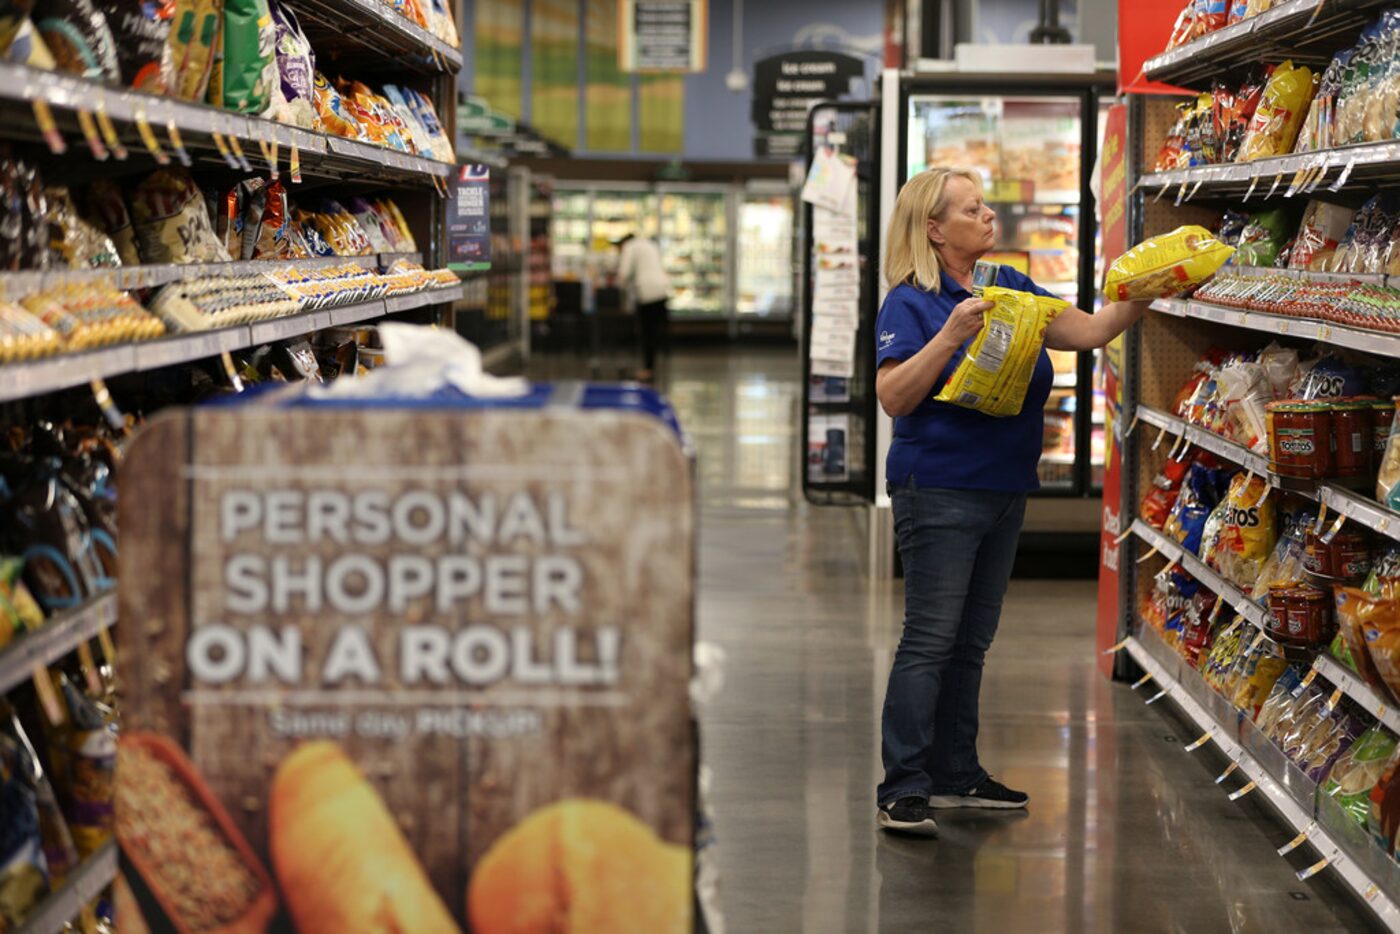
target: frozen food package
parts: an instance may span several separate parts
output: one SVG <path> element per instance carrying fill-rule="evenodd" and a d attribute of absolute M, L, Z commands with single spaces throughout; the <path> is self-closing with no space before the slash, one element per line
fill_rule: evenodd
<path fill-rule="evenodd" d="M 1353 211 L 1343 206 L 1314 199 L 1308 205 L 1289 259 L 1289 268 L 1316 271 L 1326 271 L 1351 222 Z"/>
<path fill-rule="evenodd" d="M 1197 226 L 1183 226 L 1168 234 L 1148 239 L 1130 250 L 1114 262 L 1108 271 L 1105 292 L 1110 301 L 1147 300 L 1172 296 L 1199 285 L 1219 270 L 1233 255 L 1235 251 L 1212 236 L 1207 229 Z"/>
<path fill-rule="evenodd" d="M 310 130 L 318 128 L 314 89 L 315 79 L 315 57 L 314 52 L 291 8 L 278 0 L 271 0 L 270 5 L 276 32 L 275 54 L 281 90 L 281 99 L 276 117 L 281 122 Z"/>
<path fill-rule="evenodd" d="M 132 194 L 131 209 L 141 257 L 144 263 L 182 263 L 229 262 L 232 258 L 219 239 L 211 223 L 202 194 L 188 174 L 180 168 L 166 168 L 157 171 L 138 185 Z"/>
<path fill-rule="evenodd" d="M 224 13 L 222 34 L 222 103 L 225 108 L 248 113 L 261 113 L 270 105 L 274 83 L 281 81 L 276 58 L 277 30 L 266 0 L 224 0 Z"/>
<path fill-rule="evenodd" d="M 167 80 L 168 92 L 184 100 L 203 101 L 207 97 L 216 54 L 220 51 L 223 14 L 223 0 L 175 0 L 175 10 L 170 33 L 170 52 L 169 59 L 172 74 Z"/>
<path fill-rule="evenodd" d="M 93 182 L 87 189 L 86 204 L 89 216 L 94 217 L 100 226 L 112 240 L 122 265 L 140 265 L 140 260 L 133 225 L 120 189 L 114 181 L 104 179 Z"/>
<path fill-rule="evenodd" d="M 1295 66 L 1289 61 L 1285 61 L 1274 69 L 1241 147 L 1239 161 L 1244 162 L 1291 153 L 1314 93 L 1315 79 L 1313 72 L 1305 66 Z"/>
<path fill-rule="evenodd" d="M 60 71 L 115 85 L 122 81 L 116 44 L 107 18 L 92 0 L 39 0 L 35 3 L 33 22 Z"/>
<path fill-rule="evenodd" d="M 154 94 L 165 94 L 167 78 L 171 72 L 169 35 L 175 11 L 175 0 L 98 0 L 114 35 L 123 85 Z"/>
<path fill-rule="evenodd" d="M 974 339 L 952 375 L 934 400 L 972 409 L 996 417 L 1014 416 L 1020 412 L 1031 377 L 1043 345 L 1046 329 L 1069 304 L 1063 300 L 995 287 L 983 290 L 983 298 L 996 306 L 986 313 L 986 324 Z"/>

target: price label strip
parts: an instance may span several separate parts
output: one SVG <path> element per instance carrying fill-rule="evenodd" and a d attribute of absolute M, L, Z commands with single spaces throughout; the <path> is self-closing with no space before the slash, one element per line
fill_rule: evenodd
<path fill-rule="evenodd" d="M 1174 206 L 1180 207 L 1184 202 L 1187 190 L 1188 181 L 1182 181 L 1177 193 Z"/>
<path fill-rule="evenodd" d="M 1278 848 L 1277 852 L 1281 856 L 1285 856 L 1293 851 L 1307 841 L 1311 834 L 1317 828 L 1317 822 L 1314 820 L 1301 832 L 1286 844 Z"/>
<path fill-rule="evenodd" d="M 1115 654 L 1125 649 L 1128 643 L 1129 639 L 1126 638 L 1104 650 L 1101 654 L 1106 656 Z"/>
<path fill-rule="evenodd" d="M 1164 688 L 1145 702 L 1146 705 L 1152 705 L 1167 695 L 1169 690 L 1168 688 Z"/>
<path fill-rule="evenodd" d="M 1337 687 L 1329 697 L 1324 708 L 1324 716 L 1330 717 L 1342 699 L 1344 692 L 1341 687 Z"/>
<path fill-rule="evenodd" d="M 192 160 L 183 143 L 182 135 L 173 117 L 166 124 L 167 135 L 171 148 L 180 164 L 185 167 L 192 166 Z"/>
<path fill-rule="evenodd" d="M 56 121 L 48 102 L 40 98 L 35 98 L 32 102 L 32 110 L 37 125 L 50 151 L 56 155 L 63 155 L 67 150 L 67 145 L 57 127 Z"/>
<path fill-rule="evenodd" d="M 1163 427 L 1160 430 L 1150 450 L 1156 451 L 1159 448 L 1161 443 L 1167 432 L 1167 428 Z"/>
<path fill-rule="evenodd" d="M 151 127 L 144 110 L 138 110 L 134 116 L 134 121 L 143 144 L 158 164 L 164 166 L 170 164 L 170 158 L 161 146 Z"/>
<path fill-rule="evenodd" d="M 1144 675 L 1141 679 L 1133 684 L 1130 689 L 1135 691 L 1150 681 L 1151 681 L 1154 676 L 1150 673 Z"/>
<path fill-rule="evenodd" d="M 1208 731 L 1190 744 L 1184 747 L 1185 751 L 1189 753 L 1197 750 L 1205 746 L 1212 738 L 1212 734 Z"/>
<path fill-rule="evenodd" d="M 1297 872 L 1296 876 L 1299 881 L 1305 881 L 1320 873 L 1330 865 L 1332 861 L 1332 857 L 1325 857 L 1310 866 Z"/>
<path fill-rule="evenodd" d="M 246 157 L 243 152 L 240 141 L 236 135 L 231 134 L 227 137 L 230 150 L 237 163 L 237 167 L 241 169 L 243 172 L 251 174 L 254 170 L 251 164 Z"/>
<path fill-rule="evenodd" d="M 1243 202 L 1247 202 L 1251 198 L 1255 191 L 1260 180 L 1260 176 L 1255 175 L 1252 180 L 1251 184 L 1243 198 Z"/>
<path fill-rule="evenodd" d="M 1342 528 L 1346 520 L 1345 514 L 1339 514 L 1335 522 L 1331 527 L 1321 538 L 1321 542 L 1325 545 L 1330 545 Z"/>
<path fill-rule="evenodd" d="M 1305 688 L 1311 685 L 1318 675 L 1318 668 L 1312 667 L 1300 682 L 1300 687 Z"/>
<path fill-rule="evenodd" d="M 1228 800 L 1233 802 L 1241 799 L 1257 789 L 1257 782 L 1252 780 L 1228 796 Z"/>
<path fill-rule="evenodd" d="M 217 150 L 229 168 L 237 170 L 241 167 L 237 159 L 235 159 L 229 146 L 228 142 L 222 134 L 218 132 L 212 132 L 211 135 Z"/>
<path fill-rule="evenodd" d="M 105 161 L 110 157 L 110 153 L 100 136 L 97 126 L 92 113 L 84 109 L 77 109 L 77 116 L 80 127 L 87 145 L 95 161 Z"/>
<path fill-rule="evenodd" d="M 1303 186 L 1305 176 L 1310 170 L 1306 167 L 1298 169 L 1295 174 L 1291 183 L 1284 195 L 1285 199 L 1290 199 L 1294 197 Z"/>
<path fill-rule="evenodd" d="M 1355 166 L 1356 161 L 1355 156 L 1348 160 L 1343 170 L 1329 188 L 1329 191 L 1334 192 L 1340 191 L 1345 185 L 1349 179 Z"/>
<path fill-rule="evenodd" d="M 1238 762 L 1231 762 L 1223 773 L 1214 780 L 1215 784 L 1220 785 L 1232 775 L 1239 767 Z"/>
<path fill-rule="evenodd" d="M 294 142 L 291 146 L 289 156 L 289 173 L 293 184 L 302 184 L 300 153 L 298 145 Z"/>
<path fill-rule="evenodd" d="M 1283 178 L 1283 172 L 1280 171 L 1275 178 L 1266 197 L 1269 198 L 1273 197 Z"/>

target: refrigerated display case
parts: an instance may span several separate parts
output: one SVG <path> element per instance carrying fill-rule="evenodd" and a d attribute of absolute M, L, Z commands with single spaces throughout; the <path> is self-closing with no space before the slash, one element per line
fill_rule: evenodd
<path fill-rule="evenodd" d="M 1013 265 L 1046 289 L 1086 310 L 1095 308 L 1096 233 L 1089 184 L 1099 136 L 1099 91 L 1112 88 L 1099 76 L 1069 76 L 1035 80 L 971 75 L 938 75 L 904 80 L 902 181 L 933 165 L 973 168 L 983 176 L 987 201 L 997 214 L 998 244 L 988 259 Z M 1044 449 L 1039 469 L 1043 493 L 1079 496 L 1091 492 L 1102 477 L 1102 431 L 1095 444 L 1095 418 L 1102 420 L 1101 407 L 1095 404 L 1096 355 L 1050 352 L 1056 375 L 1045 413 Z"/>
<path fill-rule="evenodd" d="M 763 185 L 750 183 L 741 194 L 739 213 L 735 311 L 741 316 L 786 318 L 792 315 L 795 305 L 795 269 L 794 265 L 796 198 L 791 188 L 785 184 Z"/>
<path fill-rule="evenodd" d="M 527 284 L 527 317 L 532 322 L 544 321 L 552 312 L 555 302 L 552 283 L 553 265 L 552 233 L 553 179 L 545 176 L 532 176 L 530 181 L 526 223 L 528 241 Z"/>
<path fill-rule="evenodd" d="M 730 186 L 657 185 L 659 232 L 658 241 L 664 266 L 671 282 L 670 315 L 683 320 L 688 317 L 723 318 L 732 306 L 730 283 Z"/>

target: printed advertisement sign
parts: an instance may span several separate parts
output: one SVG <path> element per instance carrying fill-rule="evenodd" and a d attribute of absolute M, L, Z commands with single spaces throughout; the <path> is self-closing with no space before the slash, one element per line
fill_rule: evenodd
<path fill-rule="evenodd" d="M 465 163 L 459 167 L 453 181 L 451 195 L 448 205 L 448 268 L 459 273 L 491 269 L 490 192 L 490 166 Z"/>
<path fill-rule="evenodd" d="M 251 407 L 158 417 L 135 441 L 125 475 L 120 613 L 128 669 L 117 779 L 117 831 L 124 877 L 151 930 L 498 932 L 532 930 L 691 931 L 696 752 L 688 690 L 692 670 L 694 526 L 689 466 L 672 431 L 638 414 L 606 411 L 276 410 Z"/>
<path fill-rule="evenodd" d="M 618 47 L 619 67 L 623 72 L 692 73 L 704 71 L 706 66 L 708 43 L 708 0 L 618 0 L 618 14 L 621 40 Z"/>

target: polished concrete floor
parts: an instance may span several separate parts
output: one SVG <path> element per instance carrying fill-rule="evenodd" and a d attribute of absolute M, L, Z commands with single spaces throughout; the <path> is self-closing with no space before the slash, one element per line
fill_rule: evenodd
<path fill-rule="evenodd" d="M 1306 851 L 1284 860 L 1274 850 L 1293 836 L 1259 800 L 1231 803 L 1212 780 L 1225 764 L 1208 749 L 1190 756 L 1181 748 L 1195 733 L 1162 704 L 1146 709 L 1143 696 L 1100 678 L 1093 660 L 1094 584 L 1090 581 L 1013 581 L 983 681 L 980 756 L 997 777 L 1033 796 L 1027 813 L 942 813 L 938 840 L 900 838 L 875 830 L 873 790 L 879 778 L 879 717 L 890 660 L 899 632 L 903 591 L 897 581 L 869 582 L 862 568 L 864 533 L 859 512 L 803 505 L 797 483 L 800 382 L 791 351 L 725 351 L 677 353 L 661 378 L 698 450 L 700 491 L 699 637 L 725 651 L 726 686 L 701 712 L 703 758 L 710 772 L 725 928 L 729 932 L 1257 932 L 1369 930 L 1370 917 L 1324 874 L 1301 884 L 1293 872 L 1312 861 Z M 566 375 L 555 360 L 536 365 L 542 375 Z"/>

